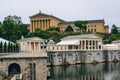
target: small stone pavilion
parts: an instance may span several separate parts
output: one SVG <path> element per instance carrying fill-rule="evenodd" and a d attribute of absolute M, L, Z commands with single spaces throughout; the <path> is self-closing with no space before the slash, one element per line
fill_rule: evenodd
<path fill-rule="evenodd" d="M 17 41 L 20 46 L 20 52 L 18 53 L 1 53 L 0 56 L 0 80 L 47 80 L 48 69 L 47 68 L 47 53 L 45 52 L 42 44 L 44 43 L 44 40 L 40 38 L 34 37 L 32 38 L 27 38 L 21 39 Z"/>

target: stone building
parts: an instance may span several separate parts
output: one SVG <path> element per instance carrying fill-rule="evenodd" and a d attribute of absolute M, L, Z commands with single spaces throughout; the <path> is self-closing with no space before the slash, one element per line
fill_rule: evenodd
<path fill-rule="evenodd" d="M 34 32 L 36 28 L 39 28 L 43 30 L 49 29 L 51 27 L 58 27 L 58 23 L 62 22 L 60 21 L 65 21 L 61 19 L 51 15 L 46 14 L 39 12 L 39 13 L 32 16 L 30 16 L 30 32 Z"/>
<path fill-rule="evenodd" d="M 48 44 L 47 46 L 48 58 L 48 62 L 52 65 L 56 65 L 71 64 L 86 63 L 91 63 L 102 62 L 104 61 L 103 56 L 102 49 L 103 51 L 102 47 L 103 43 L 102 45 L 102 38 L 94 34 L 84 34 L 86 35 L 83 35 L 69 36 L 62 39 L 61 40 L 59 43 L 55 44 Z"/>
<path fill-rule="evenodd" d="M 1 78 L 1 80 L 47 80 L 47 55 L 46 53 L 39 54 L 27 53 L 15 53 L 17 54 L 13 53 L 15 54 L 0 54 L 0 75 L 2 75 Z"/>
<path fill-rule="evenodd" d="M 32 37 L 30 38 L 23 38 L 17 41 L 17 43 L 18 43 L 20 47 L 20 51 L 23 52 L 36 53 L 44 52 L 46 50 L 46 46 L 45 45 L 44 40 L 38 37 Z"/>
<path fill-rule="evenodd" d="M 39 28 L 43 30 L 49 29 L 51 27 L 56 27 L 60 28 L 60 31 L 63 32 L 64 32 L 68 25 L 72 26 L 72 27 L 74 31 L 74 32 L 78 32 L 81 30 L 77 28 L 79 27 L 75 27 L 74 22 L 76 21 L 66 21 L 52 15 L 50 15 L 43 13 L 39 12 L 39 13 L 32 16 L 30 16 L 30 28 L 29 26 L 30 32 L 34 32 L 36 28 Z M 109 26 L 106 26 L 104 20 L 103 19 L 101 20 L 86 20 L 84 21 L 88 21 L 87 26 L 87 31 L 90 32 L 97 33 L 95 32 L 105 33 L 109 33 Z"/>
<path fill-rule="evenodd" d="M 120 40 L 115 40 L 117 41 L 113 41 L 112 44 L 109 44 L 103 45 L 103 49 L 105 60 L 106 61 L 120 61 Z"/>

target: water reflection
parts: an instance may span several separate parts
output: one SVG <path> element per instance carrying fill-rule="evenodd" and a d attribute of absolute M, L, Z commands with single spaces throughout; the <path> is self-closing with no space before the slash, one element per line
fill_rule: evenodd
<path fill-rule="evenodd" d="M 51 79 L 49 80 L 120 80 L 120 62 L 118 63 L 101 63 L 93 65 L 94 64 L 83 64 L 75 65 L 65 66 L 61 66 L 51 67 Z"/>

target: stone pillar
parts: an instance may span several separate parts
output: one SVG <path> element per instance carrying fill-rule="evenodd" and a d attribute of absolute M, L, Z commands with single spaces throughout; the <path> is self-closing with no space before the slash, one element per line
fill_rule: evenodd
<path fill-rule="evenodd" d="M 45 24 L 43 19 L 43 30 L 45 30 Z"/>
<path fill-rule="evenodd" d="M 99 43 L 98 45 L 99 40 L 97 40 L 98 51 L 99 49 L 100 51 L 99 47 Z"/>
<path fill-rule="evenodd" d="M 50 28 L 50 18 L 48 22 L 49 22 L 48 25 L 49 23 L 49 28 Z"/>
<path fill-rule="evenodd" d="M 48 29 L 47 20 L 45 20 L 46 24 L 46 29 Z"/>
<path fill-rule="evenodd" d="M 47 27 L 49 30 L 49 20 L 47 20 Z"/>
<path fill-rule="evenodd" d="M 83 46 L 82 45 L 83 45 L 83 41 L 81 40 L 81 50 L 83 50 Z"/>
<path fill-rule="evenodd" d="M 33 21 L 31 21 L 30 30 L 30 32 L 33 32 Z"/>
<path fill-rule="evenodd" d="M 90 44 L 88 39 L 88 50 L 90 50 Z"/>
<path fill-rule="evenodd" d="M 93 50 L 93 41 L 91 41 L 91 50 Z"/>
<path fill-rule="evenodd" d="M 36 21 L 34 19 L 34 32 L 36 28 Z"/>
<path fill-rule="evenodd" d="M 86 40 L 84 40 L 84 50 L 86 50 Z"/>
<path fill-rule="evenodd" d="M 40 19 L 40 27 L 42 31 L 42 23 Z"/>
<path fill-rule="evenodd" d="M 94 48 L 96 51 L 96 40 L 94 40 Z"/>
<path fill-rule="evenodd" d="M 41 45 L 39 41 L 38 43 L 39 53 L 41 50 Z"/>
<path fill-rule="evenodd" d="M 38 28 L 40 28 L 40 20 L 38 20 Z"/>
<path fill-rule="evenodd" d="M 36 20 L 36 30 L 38 27 L 38 20 Z"/>
<path fill-rule="evenodd" d="M 43 31 L 43 20 L 41 20 L 41 28 Z"/>

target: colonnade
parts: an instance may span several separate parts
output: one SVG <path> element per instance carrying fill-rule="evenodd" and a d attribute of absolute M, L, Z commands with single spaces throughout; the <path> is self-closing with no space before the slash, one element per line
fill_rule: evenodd
<path fill-rule="evenodd" d="M 45 30 L 49 28 L 50 28 L 50 19 L 45 19 L 43 20 L 31 20 L 31 24 L 30 27 L 31 27 L 30 31 L 33 32 L 34 32 L 36 28 L 41 28 L 39 29 Z"/>
<path fill-rule="evenodd" d="M 40 47 L 41 43 L 39 42 L 28 42 L 27 44 L 27 48 L 28 50 L 26 51 L 33 52 L 40 52 Z"/>
<path fill-rule="evenodd" d="M 102 50 L 102 41 L 100 40 L 80 40 L 80 50 Z M 100 45 L 99 43 L 100 41 Z"/>

